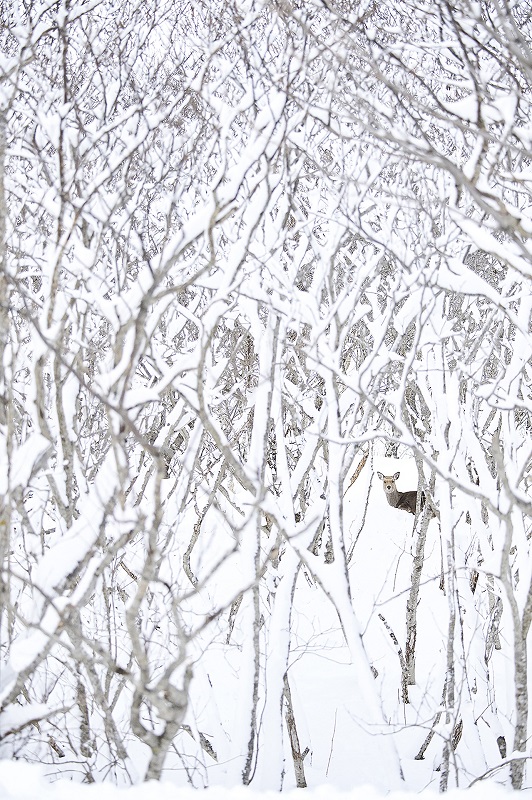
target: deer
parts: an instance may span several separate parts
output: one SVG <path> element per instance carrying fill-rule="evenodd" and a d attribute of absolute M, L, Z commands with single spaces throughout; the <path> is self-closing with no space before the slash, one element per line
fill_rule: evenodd
<path fill-rule="evenodd" d="M 396 472 L 393 476 L 384 476 L 381 472 L 377 472 L 378 477 L 383 481 L 383 487 L 388 502 L 391 506 L 409 513 L 415 514 L 417 505 L 417 491 L 413 490 L 411 491 L 401 492 L 397 490 L 396 483 L 400 476 L 400 472 Z M 420 510 L 425 506 L 425 496 L 422 491 L 420 499 Z"/>

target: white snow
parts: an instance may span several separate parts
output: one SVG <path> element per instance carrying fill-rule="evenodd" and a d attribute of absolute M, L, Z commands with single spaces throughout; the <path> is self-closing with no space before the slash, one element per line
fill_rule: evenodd
<path fill-rule="evenodd" d="M 46 778 L 46 767 L 7 761 L 0 761 L 0 797 L 4 800 L 71 800 L 74 787 L 78 800 L 177 800 L 198 800 L 198 790 L 180 787 L 166 781 L 145 783 L 125 789 L 108 784 L 73 785 L 71 781 L 60 780 L 50 784 Z M 380 793 L 370 786 L 365 786 L 343 791 L 327 786 L 322 786 L 305 792 L 305 796 L 317 800 L 375 800 L 385 797 L 389 800 L 402 800 L 416 795 L 401 791 L 386 794 Z M 201 800 L 252 800 L 259 797 L 263 800 L 271 800 L 280 796 L 276 791 L 258 792 L 240 786 L 231 788 L 209 788 L 201 791 Z M 467 790 L 448 790 L 445 796 L 450 800 L 463 797 L 466 791 L 468 800 L 495 800 L 511 794 L 512 790 L 491 784 L 479 783 Z M 301 790 L 293 790 L 282 795 L 289 800 L 301 798 Z M 422 793 L 425 798 L 441 796 L 431 791 Z M 532 797 L 532 789 L 520 793 L 523 798 Z"/>

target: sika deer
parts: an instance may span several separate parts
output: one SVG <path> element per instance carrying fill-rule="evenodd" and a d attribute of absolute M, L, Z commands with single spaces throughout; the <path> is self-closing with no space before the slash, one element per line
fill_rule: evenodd
<path fill-rule="evenodd" d="M 393 507 L 414 514 L 416 513 L 417 499 L 417 491 L 413 491 L 401 492 L 396 489 L 396 482 L 400 475 L 399 471 L 392 476 L 384 476 L 381 472 L 377 472 L 378 477 L 383 481 L 383 487 L 389 504 Z M 424 508 L 425 500 L 424 493 L 421 493 L 420 504 L 420 509 Z"/>

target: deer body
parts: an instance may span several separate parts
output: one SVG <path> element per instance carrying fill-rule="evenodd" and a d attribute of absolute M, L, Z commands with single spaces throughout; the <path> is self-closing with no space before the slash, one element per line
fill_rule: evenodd
<path fill-rule="evenodd" d="M 381 472 L 377 472 L 378 477 L 383 481 L 383 488 L 385 492 L 388 503 L 399 510 L 403 510 L 409 513 L 415 514 L 417 505 L 417 491 L 413 491 L 401 492 L 397 490 L 396 483 L 400 475 L 399 471 L 392 476 L 384 476 Z M 425 499 L 423 492 L 420 499 L 420 509 L 424 507 Z"/>

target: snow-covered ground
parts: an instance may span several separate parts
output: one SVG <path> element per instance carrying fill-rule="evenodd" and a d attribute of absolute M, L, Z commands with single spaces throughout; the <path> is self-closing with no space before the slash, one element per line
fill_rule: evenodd
<path fill-rule="evenodd" d="M 0 761 L 0 800 L 71 800 L 74 786 L 71 781 L 61 780 L 51 784 L 47 781 L 45 768 L 18 762 Z M 177 790 L 175 785 L 168 782 L 149 782 L 126 789 L 113 786 L 109 784 L 75 785 L 76 800 L 176 800 L 176 795 L 181 800 L 198 800 L 198 790 L 182 787 Z M 311 790 L 303 790 L 315 800 L 375 800 L 386 797 L 390 800 L 398 800 L 416 795 L 398 791 L 385 795 L 368 786 L 356 788 L 350 791 L 339 791 L 327 785 Z M 279 793 L 271 792 L 258 793 L 243 787 L 231 788 L 211 788 L 200 791 L 202 800 L 250 800 L 254 797 L 259 797 L 265 800 L 273 800 Z M 480 783 L 467 790 L 467 800 L 495 800 L 509 795 L 512 790 L 491 784 Z M 450 800 L 463 796 L 463 790 L 451 790 L 445 795 Z M 301 790 L 294 790 L 283 795 L 290 800 L 301 797 Z M 532 797 L 532 788 L 521 793 L 521 797 Z M 423 792 L 423 798 L 438 796 L 433 792 Z"/>
<path fill-rule="evenodd" d="M 339 622 L 333 583 L 317 555 L 309 557 L 298 579 L 292 603 L 289 673 L 292 699 L 301 749 L 308 751 L 303 764 L 309 792 L 319 797 L 348 796 L 354 799 L 401 796 L 400 788 L 425 795 L 438 792 L 443 741 L 450 732 L 444 718 L 436 719 L 445 677 L 448 598 L 438 587 L 441 567 L 439 527 L 436 518 L 429 525 L 418 608 L 419 635 L 417 641 L 416 686 L 410 686 L 408 705 L 400 699 L 401 673 L 398 645 L 389 632 L 404 640 L 405 615 L 415 547 L 412 516 L 388 506 L 377 471 L 392 475 L 400 470 L 399 490 L 414 488 L 418 480 L 413 460 L 406 458 L 397 460 L 381 457 L 368 464 L 345 494 L 345 526 L 352 604 L 373 672 L 368 689 L 361 679 L 361 665 L 353 657 Z M 241 781 L 242 761 L 233 740 L 242 720 L 241 666 L 238 649 L 205 640 L 205 647 L 196 663 L 186 724 L 192 727 L 179 733 L 177 740 L 178 751 L 194 755 L 196 767 L 187 772 L 175 754 L 169 753 L 162 782 L 149 789 L 141 782 L 149 759 L 140 745 L 133 751 L 128 781 L 138 785 L 128 789 L 123 773 L 94 772 L 105 781 L 96 788 L 84 785 L 83 760 L 65 757 L 63 761 L 34 769 L 19 763 L 0 762 L 0 800 L 40 798 L 59 800 L 72 792 L 73 781 L 83 793 L 99 791 L 98 800 L 124 799 L 163 800 L 179 794 L 180 800 L 193 796 L 187 780 L 221 800 L 281 788 L 290 796 L 296 785 L 288 735 L 274 726 L 268 736 L 262 719 L 261 770 L 254 777 L 254 791 L 233 787 Z M 449 789 L 455 784 L 455 767 L 463 790 L 480 775 L 488 779 L 475 785 L 473 796 L 496 797 L 499 784 L 510 785 L 509 766 L 497 767 L 503 762 L 495 738 L 501 733 L 512 742 L 511 725 L 501 729 L 495 716 L 484 706 L 481 692 L 471 692 L 470 708 L 449 776 Z M 484 653 L 468 649 L 469 666 L 479 688 L 483 679 Z M 502 632 L 503 648 L 494 654 L 490 668 L 500 672 L 502 686 L 512 684 L 504 679 L 505 655 L 510 646 Z M 213 743 L 216 759 L 202 752 L 191 733 L 203 730 Z M 472 596 L 466 571 L 459 587 L 465 602 Z M 368 695 L 377 697 L 377 714 L 369 706 Z M 417 756 L 431 731 L 435 731 L 421 757 Z M 312 579 L 312 568 L 320 570 L 321 584 Z M 475 626 L 475 609 L 469 599 L 471 624 Z M 280 758 L 270 757 L 280 740 Z M 400 762 L 405 781 L 394 766 Z M 56 782 L 59 772 L 66 780 Z"/>

